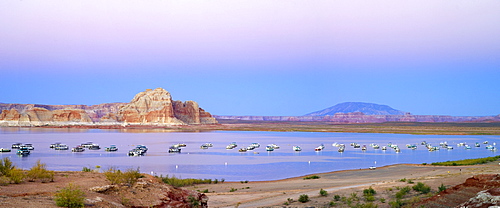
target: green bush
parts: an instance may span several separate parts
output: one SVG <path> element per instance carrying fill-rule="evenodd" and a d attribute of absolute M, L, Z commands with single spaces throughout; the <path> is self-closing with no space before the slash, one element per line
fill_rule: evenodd
<path fill-rule="evenodd" d="M 170 177 L 168 175 L 164 177 L 162 176 L 159 177 L 163 182 L 172 186 L 177 187 L 189 186 L 197 184 L 209 184 L 213 183 L 215 184 L 224 182 L 224 179 L 219 180 L 217 179 L 211 180 L 213 179 L 200 179 L 188 178 L 184 179 L 178 178 L 174 176 Z"/>
<path fill-rule="evenodd" d="M 406 204 L 402 201 L 402 200 L 398 198 L 398 199 L 395 200 L 397 201 L 390 201 L 389 204 L 391 208 L 399 208 L 403 206 L 404 205 Z"/>
<path fill-rule="evenodd" d="M 498 156 L 489 157 L 474 159 L 468 159 L 453 161 L 439 162 L 431 163 L 431 165 L 446 166 L 468 165 L 484 164 L 484 163 L 496 161 L 496 160 L 500 159 L 500 155 Z"/>
<path fill-rule="evenodd" d="M 446 186 L 445 187 L 442 183 L 441 186 L 438 187 L 439 192 L 441 192 L 447 189 Z"/>
<path fill-rule="evenodd" d="M 431 190 L 431 188 L 423 183 L 419 182 L 411 188 L 414 190 L 420 192 L 423 194 L 426 194 L 430 192 Z"/>
<path fill-rule="evenodd" d="M 329 193 L 325 190 L 324 189 L 320 189 L 319 193 L 320 193 L 321 196 L 327 196 L 328 194 Z"/>
<path fill-rule="evenodd" d="M 60 207 L 84 207 L 84 192 L 82 191 L 76 186 L 70 183 L 67 187 L 62 189 L 55 194 L 55 197 L 56 205 Z"/>
<path fill-rule="evenodd" d="M 372 195 L 365 195 L 365 199 L 366 201 L 371 202 L 375 201 L 375 197 Z"/>
<path fill-rule="evenodd" d="M 341 199 L 340 195 L 335 195 L 334 198 L 335 201 L 339 201 Z"/>
<path fill-rule="evenodd" d="M 312 176 L 308 176 L 303 178 L 304 180 L 313 179 L 319 179 L 320 177 L 321 176 L 314 175 Z"/>
<path fill-rule="evenodd" d="M 88 167 L 83 167 L 82 170 L 82 172 L 92 172 L 92 169 Z"/>
<path fill-rule="evenodd" d="M 408 186 L 402 188 L 395 194 L 397 195 L 395 195 L 397 199 L 402 199 L 406 194 L 410 192 L 411 188 Z"/>
<path fill-rule="evenodd" d="M 309 201 L 309 196 L 305 194 L 301 194 L 303 195 L 300 195 L 298 201 L 302 203 L 304 203 Z"/>
<path fill-rule="evenodd" d="M 369 189 L 364 189 L 363 191 L 363 195 L 366 196 L 372 196 L 376 194 L 376 191 L 371 187 L 367 188 Z"/>

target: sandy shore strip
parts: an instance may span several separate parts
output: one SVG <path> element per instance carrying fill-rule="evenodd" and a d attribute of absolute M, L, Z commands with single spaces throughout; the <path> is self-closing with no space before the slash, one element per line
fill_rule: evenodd
<path fill-rule="evenodd" d="M 373 171 L 368 169 L 339 171 L 317 174 L 312 174 L 319 176 L 319 179 L 313 179 L 303 180 L 307 176 L 273 181 L 246 182 L 228 182 L 216 184 L 206 184 L 187 187 L 189 189 L 202 191 L 208 189 L 209 203 L 209 207 L 264 207 L 281 206 L 289 198 L 297 200 L 300 195 L 305 194 L 314 197 L 319 195 L 319 190 L 323 189 L 327 191 L 331 194 L 348 194 L 355 190 L 361 190 L 371 186 L 377 189 L 382 189 L 395 186 L 403 186 L 406 184 L 399 180 L 404 178 L 428 184 L 434 189 L 443 184 L 449 186 L 453 186 L 462 183 L 468 178 L 474 175 L 481 174 L 485 174 L 500 173 L 500 168 L 498 163 L 491 163 L 486 165 L 466 166 L 436 166 L 424 165 L 402 164 L 379 167 Z"/>

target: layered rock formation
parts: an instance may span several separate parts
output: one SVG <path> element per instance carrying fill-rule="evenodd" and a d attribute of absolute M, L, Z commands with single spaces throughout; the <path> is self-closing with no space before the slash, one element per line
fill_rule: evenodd
<path fill-rule="evenodd" d="M 0 103 L 0 109 L 2 112 L 0 115 L 0 125 L 7 126 L 33 126 L 56 125 L 127 125 L 131 124 L 138 125 L 174 125 L 197 124 L 214 124 L 218 122 L 207 112 L 200 108 L 196 102 L 192 101 L 180 102 L 182 101 L 173 101 L 169 92 L 161 88 L 158 88 L 153 90 L 149 89 L 136 95 L 130 103 L 108 103 L 90 106 L 82 105 L 48 105 L 26 104 L 6 104 Z"/>

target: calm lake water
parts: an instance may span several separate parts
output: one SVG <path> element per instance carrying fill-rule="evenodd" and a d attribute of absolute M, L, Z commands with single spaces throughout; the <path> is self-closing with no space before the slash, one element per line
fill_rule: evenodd
<path fill-rule="evenodd" d="M 416 164 L 494 156 L 499 152 L 487 150 L 483 141 L 500 144 L 500 136 L 413 135 L 399 134 L 298 132 L 262 132 L 230 131 L 194 132 L 169 132 L 158 130 L 107 130 L 87 129 L 83 130 L 67 129 L 11 128 L 1 127 L 0 132 L 0 148 L 11 148 L 12 143 L 31 143 L 35 148 L 28 157 L 17 156 L 14 149 L 11 153 L 0 153 L 0 158 L 9 157 L 17 167 L 29 169 L 39 160 L 52 170 L 61 170 L 80 171 L 84 167 L 94 168 L 99 165 L 103 171 L 111 166 L 124 170 L 131 168 L 139 168 L 141 172 L 185 178 L 222 179 L 229 181 L 251 181 L 274 180 L 332 171 L 364 168 L 404 163 Z M 92 142 L 100 145 L 102 150 L 87 150 L 76 154 L 68 150 L 55 150 L 48 147 L 55 142 L 67 144 L 70 148 L 86 142 Z M 423 140 L 438 147 L 440 142 L 446 142 L 455 149 L 452 150 L 442 149 L 438 151 L 430 152 L 420 144 Z M 149 149 L 145 156 L 135 157 L 128 156 L 127 152 L 139 144 L 146 145 Z M 401 154 L 390 148 L 386 151 L 374 149 L 369 145 L 375 143 L 385 147 L 390 142 L 400 147 Z M 179 153 L 168 153 L 168 146 L 182 142 L 188 145 Z M 261 147 L 244 153 L 237 152 L 240 147 L 246 147 L 255 142 L 260 143 Z M 331 145 L 335 142 L 346 144 L 346 152 L 340 153 Z M 353 142 L 368 146 L 368 150 L 355 149 L 349 145 Z M 115 144 L 120 149 L 115 152 L 105 152 L 104 147 Z M 276 144 L 281 147 L 269 153 L 264 147 L 269 144 Z M 212 143 L 213 147 L 206 149 L 200 149 L 200 145 L 208 142 Z M 238 147 L 229 151 L 225 148 L 232 142 L 236 142 Z M 313 150 L 322 143 L 326 148 L 318 153 Z M 294 144 L 303 147 L 301 152 L 292 151 Z M 405 144 L 417 144 L 418 148 L 413 150 L 407 148 Z M 463 143 L 473 146 L 468 150 L 456 144 Z M 473 147 L 476 142 L 480 143 L 481 147 Z"/>

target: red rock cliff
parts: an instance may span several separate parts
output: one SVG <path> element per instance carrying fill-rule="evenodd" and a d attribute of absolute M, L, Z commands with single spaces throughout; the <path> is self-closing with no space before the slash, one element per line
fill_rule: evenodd
<path fill-rule="evenodd" d="M 53 125 L 124 125 L 128 124 L 147 125 L 172 125 L 195 124 L 214 124 L 218 122 L 207 112 L 200 108 L 196 102 L 192 101 L 180 102 L 182 101 L 173 101 L 169 92 L 161 88 L 158 88 L 153 90 L 149 89 L 136 95 L 130 103 L 107 103 L 89 106 L 83 105 L 49 105 L 27 104 L 0 104 L 0 125 L 7 126 L 30 126 Z"/>

